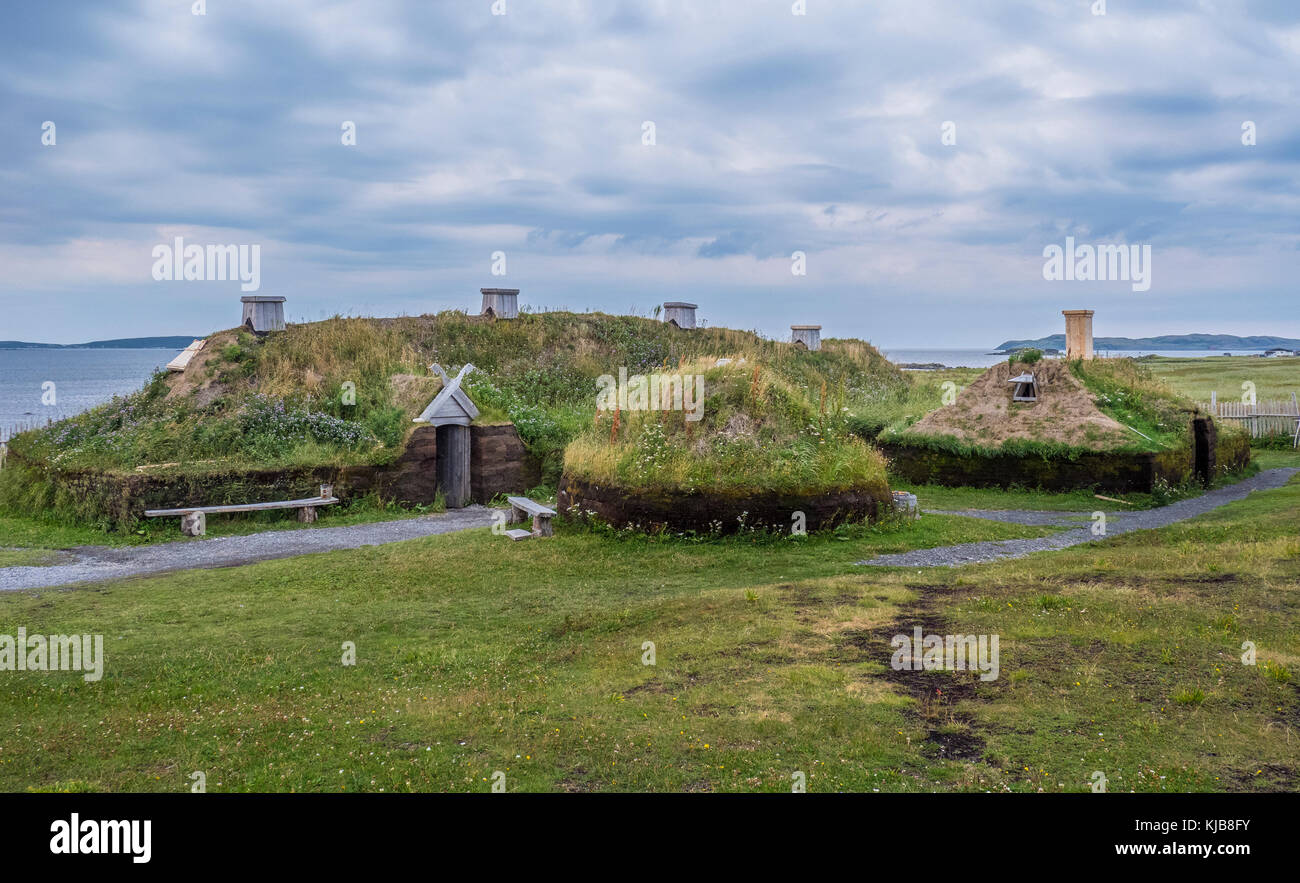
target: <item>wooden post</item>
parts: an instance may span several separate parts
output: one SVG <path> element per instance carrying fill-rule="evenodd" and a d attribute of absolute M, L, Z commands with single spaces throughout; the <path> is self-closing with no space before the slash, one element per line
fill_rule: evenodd
<path fill-rule="evenodd" d="M 307 506 L 298 509 L 298 520 L 302 523 L 315 523 L 317 520 L 317 511 L 315 506 Z"/>
<path fill-rule="evenodd" d="M 468 504 L 471 496 L 470 474 L 471 466 L 471 453 L 470 430 L 468 426 L 449 424 L 438 428 L 437 455 L 438 482 L 448 508 L 462 508 Z"/>
<path fill-rule="evenodd" d="M 206 525 L 204 512 L 194 512 L 182 516 L 181 523 L 181 530 L 184 535 L 192 537 L 204 536 Z"/>
<path fill-rule="evenodd" d="M 1217 429 L 1211 417 L 1193 419 L 1194 455 L 1194 471 L 1204 486 L 1208 488 L 1213 482 L 1217 465 Z"/>

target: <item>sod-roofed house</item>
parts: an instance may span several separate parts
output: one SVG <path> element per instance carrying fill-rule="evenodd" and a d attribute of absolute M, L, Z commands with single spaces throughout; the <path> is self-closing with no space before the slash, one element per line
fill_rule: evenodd
<path fill-rule="evenodd" d="M 1054 360 L 1040 358 L 1031 364 L 1009 361 L 993 366 L 958 394 L 955 401 L 928 414 L 908 428 L 885 432 L 878 439 L 895 472 L 918 484 L 1043 488 L 1055 490 L 1086 488 L 1124 492 L 1150 492 L 1161 481 L 1173 487 L 1194 480 L 1209 483 L 1219 470 L 1243 466 L 1249 457 L 1248 437 L 1233 428 L 1221 429 L 1193 403 L 1164 388 L 1144 367 L 1130 359 Z"/>

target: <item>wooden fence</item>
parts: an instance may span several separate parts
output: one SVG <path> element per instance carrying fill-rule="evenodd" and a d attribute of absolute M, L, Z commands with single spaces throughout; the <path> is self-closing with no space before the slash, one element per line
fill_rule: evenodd
<path fill-rule="evenodd" d="M 43 427 L 48 425 L 54 421 L 46 417 L 45 419 L 36 419 L 14 423 L 6 427 L 0 427 L 0 441 L 7 441 L 22 432 Z"/>
<path fill-rule="evenodd" d="M 1218 419 L 1235 421 L 1247 428 L 1253 438 L 1278 435 L 1291 437 L 1294 444 L 1300 444 L 1300 405 L 1294 392 L 1288 400 L 1258 401 L 1254 403 L 1235 401 L 1217 401 L 1217 396 L 1213 395 L 1209 403 L 1201 403 L 1200 407 Z"/>

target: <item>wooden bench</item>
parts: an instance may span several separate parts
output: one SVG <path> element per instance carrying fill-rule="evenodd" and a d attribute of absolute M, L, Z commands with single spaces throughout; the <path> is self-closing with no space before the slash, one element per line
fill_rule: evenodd
<path fill-rule="evenodd" d="M 331 485 L 322 485 L 320 497 L 293 500 L 247 504 L 187 507 L 167 509 L 146 510 L 144 516 L 150 518 L 159 517 L 180 516 L 182 533 L 188 536 L 203 536 L 206 529 L 206 515 L 261 511 L 281 509 L 298 509 L 298 521 L 311 524 L 317 520 L 317 507 L 337 504 L 341 500 L 333 496 Z"/>
<path fill-rule="evenodd" d="M 548 537 L 553 535 L 551 518 L 556 515 L 556 511 L 523 497 L 511 496 L 506 498 L 511 506 L 511 515 L 509 523 L 514 524 L 523 522 L 527 518 L 531 516 L 532 520 L 532 529 L 530 533 L 522 530 L 507 531 L 505 535 L 510 536 L 512 540 L 520 540 L 528 536 L 537 537 Z"/>

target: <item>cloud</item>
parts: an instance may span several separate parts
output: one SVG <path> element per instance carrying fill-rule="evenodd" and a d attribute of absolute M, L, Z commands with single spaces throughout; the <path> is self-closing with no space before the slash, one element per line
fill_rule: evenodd
<path fill-rule="evenodd" d="M 496 17 L 488 4 L 223 0 L 194 17 L 188 4 L 117 0 L 90 5 L 18 4 L 0 31 L 0 301 L 7 337 L 65 341 L 227 327 L 237 319 L 238 293 L 217 283 L 165 286 L 148 279 L 150 247 L 180 229 L 200 241 L 262 244 L 264 292 L 286 295 L 291 317 L 366 311 L 384 314 L 477 306 L 477 287 L 507 282 L 535 305 L 618 311 L 678 298 L 698 302 L 709 321 L 786 336 L 790 322 L 823 322 L 829 336 L 856 334 L 881 342 L 985 345 L 1059 330 L 1061 307 L 1092 306 L 1110 334 L 1192 328 L 1300 335 L 1292 300 L 1300 256 L 1296 175 L 1300 159 L 1300 12 L 1289 2 L 1112 3 L 1106 16 L 1092 16 L 1088 1 L 992 0 L 981 4 L 812 2 L 801 17 L 783 0 L 513 1 Z M 1066 236 L 1153 245 L 1153 290 L 1043 282 L 1041 248 Z M 508 253 L 508 279 L 489 275 L 492 252 Z M 788 272 L 792 251 L 808 253 L 808 277 Z M 57 145 L 41 145 L 42 121 L 57 123 Z M 1245 120 L 1256 123 L 1258 144 L 1240 143 Z M 356 146 L 340 143 L 344 120 L 356 124 Z M 654 123 L 655 144 L 643 143 L 644 122 Z M 52 331 L 49 306 L 66 305 Z M 957 143 L 940 140 L 949 121 Z"/>

